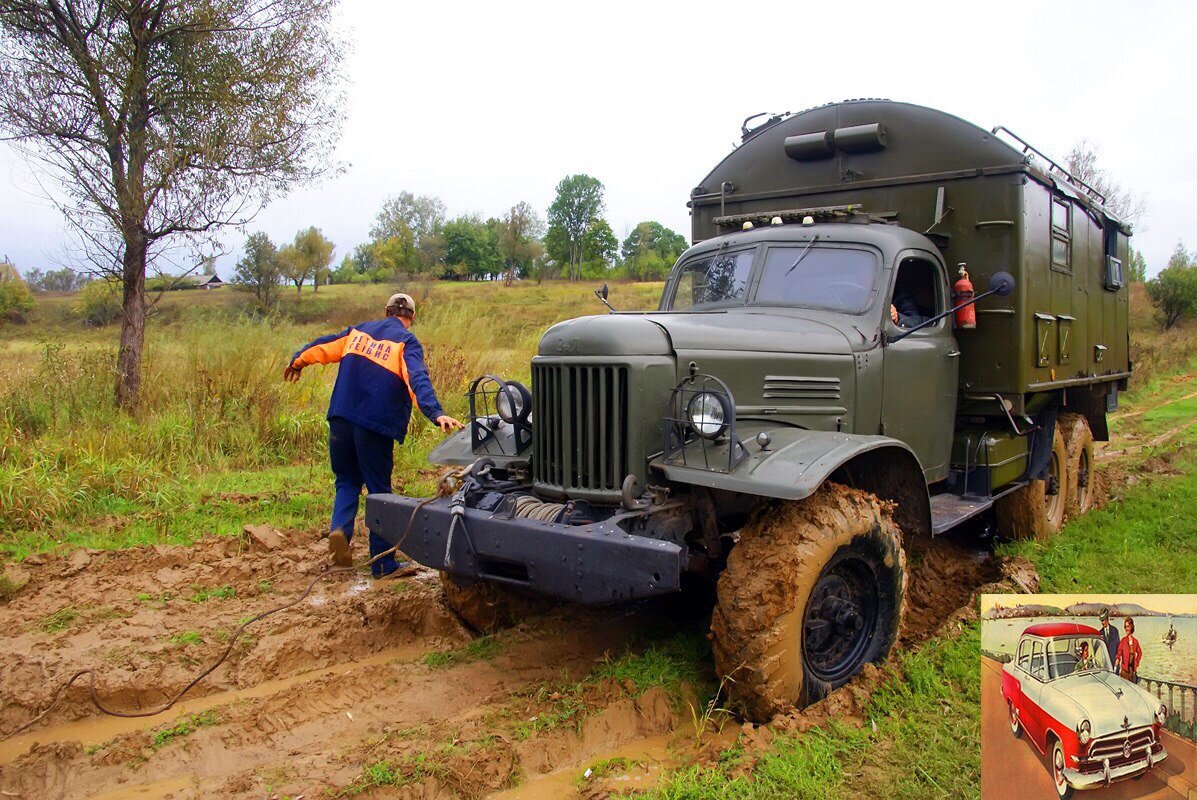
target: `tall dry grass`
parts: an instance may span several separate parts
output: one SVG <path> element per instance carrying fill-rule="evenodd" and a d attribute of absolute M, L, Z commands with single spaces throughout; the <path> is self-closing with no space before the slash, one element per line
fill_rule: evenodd
<path fill-rule="evenodd" d="M 393 287 L 337 287 L 298 297 L 287 294 L 278 314 L 264 318 L 248 313 L 244 295 L 229 291 L 167 297 L 152 319 L 145 352 L 141 410 L 134 418 L 117 411 L 113 402 L 116 328 L 86 329 L 56 311 L 54 303 L 39 309 L 33 325 L 6 328 L 0 348 L 0 532 L 40 529 L 65 519 L 87 519 L 130 505 L 167 510 L 185 494 L 185 484 L 200 473 L 245 471 L 290 464 L 316 464 L 326 460 L 326 407 L 337 370 L 329 367 L 307 369 L 298 385 L 282 382 L 282 370 L 293 351 L 315 337 L 379 316 Z M 543 329 L 560 319 L 602 311 L 588 286 L 558 284 L 507 288 L 485 284 L 434 284 L 417 289 L 418 317 L 413 332 L 422 340 L 436 392 L 450 415 L 465 415 L 468 381 L 487 371 L 528 380 L 530 360 Z M 441 434 L 417 413 L 406 445 L 399 453 L 399 470 L 416 474 Z M 660 285 L 617 285 L 612 298 L 628 308 L 654 307 Z M 64 297 L 57 311 L 69 308 Z"/>

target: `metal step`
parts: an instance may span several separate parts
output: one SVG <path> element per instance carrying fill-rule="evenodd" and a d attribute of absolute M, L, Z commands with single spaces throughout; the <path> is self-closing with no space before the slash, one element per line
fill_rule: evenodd
<path fill-rule="evenodd" d="M 960 523 L 990 508 L 993 504 L 993 498 L 969 498 L 949 493 L 934 494 L 930 499 L 930 505 L 933 535 L 938 535 L 954 527 Z"/>

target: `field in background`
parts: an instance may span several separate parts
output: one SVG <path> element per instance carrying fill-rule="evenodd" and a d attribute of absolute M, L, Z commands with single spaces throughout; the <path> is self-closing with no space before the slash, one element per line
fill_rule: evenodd
<path fill-rule="evenodd" d="M 135 419 L 117 413 L 111 400 L 118 327 L 87 328 L 75 317 L 70 296 L 42 298 L 27 324 L 3 326 L 0 341 L 0 549 L 15 557 L 60 546 L 120 547 L 140 543 L 185 543 L 210 533 L 233 533 L 249 522 L 307 529 L 321 524 L 331 510 L 324 416 L 336 368 L 310 368 L 296 385 L 283 383 L 282 370 L 294 350 L 313 338 L 380 315 L 392 286 L 332 286 L 313 293 L 285 292 L 277 314 L 264 318 L 253 313 L 249 295 L 231 289 L 166 293 L 158 305 L 147 334 L 142 411 Z M 416 334 L 425 345 L 436 390 L 448 413 L 461 417 L 467 411 L 463 395 L 471 378 L 490 371 L 529 381 L 529 362 L 544 329 L 558 320 L 603 311 L 589 284 L 522 284 L 508 288 L 498 284 L 426 282 L 407 288 L 417 299 Z M 397 449 L 396 486 L 416 494 L 432 490 L 431 471 L 424 459 L 441 434 L 417 414 L 406 445 Z M 661 284 L 616 284 L 610 299 L 621 310 L 655 308 Z"/>

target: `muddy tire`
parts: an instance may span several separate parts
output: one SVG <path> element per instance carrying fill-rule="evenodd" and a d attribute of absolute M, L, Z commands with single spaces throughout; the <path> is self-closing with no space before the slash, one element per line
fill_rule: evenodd
<path fill-rule="evenodd" d="M 809 499 L 776 504 L 758 514 L 744 529 L 717 583 L 718 602 L 712 614 L 711 641 L 718 677 L 729 677 L 728 691 L 752 719 L 765 722 L 778 713 L 815 703 L 846 682 L 867 663 L 884 661 L 898 637 L 906 592 L 905 556 L 890 505 L 865 492 L 830 483 Z"/>
<path fill-rule="evenodd" d="M 488 634 L 516 624 L 529 616 L 548 610 L 552 604 L 548 599 L 526 594 L 481 580 L 467 584 L 442 571 L 440 577 L 446 604 L 462 621 L 479 633 Z"/>
<path fill-rule="evenodd" d="M 1069 490 L 1067 455 L 1061 430 L 1058 424 L 1054 433 L 1047 478 L 1033 481 L 1009 494 L 999 498 L 995 505 L 999 533 L 1009 539 L 1035 539 L 1046 541 L 1058 533 L 1064 522 L 1066 502 Z"/>
<path fill-rule="evenodd" d="M 1086 418 L 1078 414 L 1065 414 L 1060 416 L 1058 424 L 1062 431 L 1067 460 L 1067 472 L 1069 483 L 1065 506 L 1065 519 L 1071 520 L 1083 515 L 1092 509 L 1095 503 L 1097 486 L 1093 469 L 1094 463 L 1094 446 L 1093 437 Z"/>

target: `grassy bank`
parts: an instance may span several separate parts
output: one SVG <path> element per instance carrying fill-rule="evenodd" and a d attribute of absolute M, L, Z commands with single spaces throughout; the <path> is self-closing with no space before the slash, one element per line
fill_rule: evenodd
<path fill-rule="evenodd" d="M 291 527 L 320 526 L 331 509 L 324 416 L 336 369 L 312 368 L 294 386 L 280 380 L 285 361 L 303 342 L 379 315 L 392 286 L 335 286 L 314 294 L 286 292 L 276 314 L 264 318 L 253 313 L 248 296 L 231 289 L 169 293 L 159 303 L 147 334 L 142 410 L 135 418 L 116 412 L 112 399 L 117 327 L 87 328 L 75 317 L 70 297 L 44 298 L 25 325 L 5 325 L 0 343 L 0 550 L 16 557 L 61 546 L 121 547 L 143 542 L 183 543 L 210 533 L 231 533 L 248 521 Z M 467 411 L 463 395 L 472 377 L 489 371 L 528 381 L 529 363 L 543 330 L 556 321 L 602 310 L 587 284 L 516 285 L 435 283 L 416 289 L 419 314 L 414 331 L 425 345 L 436 390 L 448 412 L 460 417 Z M 424 458 L 441 435 L 417 414 L 407 444 L 397 450 L 396 485 L 416 494 L 430 492 L 433 477 Z M 613 287 L 611 299 L 621 309 L 655 308 L 660 284 L 623 284 Z"/>

